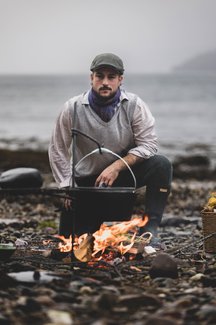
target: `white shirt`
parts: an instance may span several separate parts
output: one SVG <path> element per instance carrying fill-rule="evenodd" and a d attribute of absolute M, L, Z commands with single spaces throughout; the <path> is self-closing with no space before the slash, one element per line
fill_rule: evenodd
<path fill-rule="evenodd" d="M 156 154 L 157 150 L 157 137 L 155 131 L 155 120 L 146 104 L 138 96 L 132 114 L 129 106 L 135 95 L 127 92 L 121 91 L 120 103 L 116 108 L 115 116 L 108 122 L 102 121 L 98 115 L 90 108 L 88 98 L 88 92 L 72 98 L 67 101 L 57 119 L 52 135 L 49 147 L 49 156 L 50 164 L 55 180 L 60 187 L 71 186 L 72 171 L 71 162 L 72 122 L 74 103 L 77 102 L 77 111 L 78 113 L 76 118 L 79 130 L 105 144 L 104 146 L 121 156 L 125 156 L 129 153 L 147 159 Z M 76 172 L 76 176 L 81 177 L 92 175 L 99 175 L 101 171 L 114 161 L 116 158 L 115 156 L 111 157 L 106 155 L 100 155 L 100 157 L 91 157 L 80 166 Z M 78 151 L 78 155 L 76 163 L 84 156 L 95 148 L 95 144 L 89 142 L 81 136 L 78 136 Z"/>

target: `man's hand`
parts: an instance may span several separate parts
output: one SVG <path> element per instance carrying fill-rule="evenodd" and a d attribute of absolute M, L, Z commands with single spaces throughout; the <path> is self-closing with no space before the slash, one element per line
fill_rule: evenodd
<path fill-rule="evenodd" d="M 72 206 L 72 200 L 69 198 L 64 198 L 66 199 L 62 199 L 62 203 L 64 207 L 66 210 L 70 210 Z M 68 186 L 66 187 L 65 187 L 62 189 L 68 190 L 71 188 Z"/>
<path fill-rule="evenodd" d="M 117 178 L 120 172 L 120 171 L 125 170 L 128 168 L 124 162 L 120 159 L 118 159 L 105 169 L 102 172 L 98 177 L 96 180 L 95 185 L 95 186 L 99 186 L 102 183 L 107 186 L 112 186 L 114 182 Z M 123 157 L 123 158 L 127 163 L 130 167 L 134 165 L 143 161 L 143 158 L 136 156 L 132 154 L 128 154 L 127 156 Z"/>
<path fill-rule="evenodd" d="M 72 200 L 67 198 L 66 200 L 65 198 L 63 205 L 64 203 L 64 207 L 66 210 L 70 210 L 72 207 Z"/>
<path fill-rule="evenodd" d="M 113 183 L 117 178 L 119 174 L 119 170 L 115 168 L 114 164 L 112 164 L 105 169 L 103 171 L 98 177 L 96 180 L 95 185 L 96 186 L 100 186 L 100 184 L 104 184 L 107 188 L 109 186 L 111 187 Z"/>

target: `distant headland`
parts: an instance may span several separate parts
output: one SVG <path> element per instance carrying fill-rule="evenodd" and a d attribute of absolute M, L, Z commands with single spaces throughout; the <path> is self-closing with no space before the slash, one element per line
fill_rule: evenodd
<path fill-rule="evenodd" d="M 216 73 L 216 50 L 213 50 L 208 52 L 197 55 L 174 67 L 173 70 L 175 72 L 199 72 Z"/>

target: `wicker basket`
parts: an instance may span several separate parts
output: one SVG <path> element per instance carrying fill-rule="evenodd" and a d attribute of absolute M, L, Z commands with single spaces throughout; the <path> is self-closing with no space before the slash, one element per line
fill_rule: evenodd
<path fill-rule="evenodd" d="M 202 211 L 201 214 L 202 218 L 203 230 L 203 234 L 204 238 L 209 236 L 209 238 L 204 239 L 204 248 L 205 252 L 212 253 L 216 253 L 216 213 L 214 212 L 206 212 Z M 209 235 L 213 234 L 212 235 L 212 236 Z"/>

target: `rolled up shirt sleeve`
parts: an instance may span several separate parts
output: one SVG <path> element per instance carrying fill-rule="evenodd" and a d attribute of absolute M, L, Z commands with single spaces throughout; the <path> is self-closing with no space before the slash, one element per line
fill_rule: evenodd
<path fill-rule="evenodd" d="M 64 106 L 62 111 L 57 118 L 55 126 L 53 130 L 49 146 L 48 152 L 51 169 L 55 180 L 59 187 L 65 187 L 70 186 L 71 182 L 71 173 L 72 175 L 71 166 L 71 149 L 70 151 L 72 139 L 71 129 L 72 127 L 71 115 L 69 109 L 69 103 L 67 102 Z"/>
<path fill-rule="evenodd" d="M 142 158 L 147 159 L 156 154 L 158 150 L 158 143 L 157 136 L 155 130 L 155 120 L 146 103 L 145 103 L 138 97 L 136 107 L 134 113 L 132 125 L 136 147 L 130 149 L 128 153 L 130 153 Z"/>

